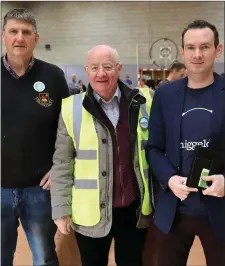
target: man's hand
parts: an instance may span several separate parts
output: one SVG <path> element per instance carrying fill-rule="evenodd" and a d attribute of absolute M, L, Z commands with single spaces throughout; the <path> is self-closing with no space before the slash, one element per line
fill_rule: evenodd
<path fill-rule="evenodd" d="M 40 187 L 41 185 L 43 189 L 48 190 L 49 190 L 51 185 L 50 184 L 50 170 L 49 173 L 48 171 L 42 179 L 40 183 Z"/>
<path fill-rule="evenodd" d="M 208 189 L 203 190 L 203 194 L 205 195 L 219 197 L 224 197 L 225 195 L 225 177 L 222 175 L 212 175 L 210 176 L 202 176 L 201 178 L 205 181 L 211 181 L 212 183 L 212 185 L 207 188 Z"/>
<path fill-rule="evenodd" d="M 72 221 L 70 216 L 66 216 L 64 217 L 63 217 L 59 219 L 54 220 L 54 221 L 58 228 L 61 233 L 67 235 L 70 233 L 71 229 L 71 225 Z"/>
<path fill-rule="evenodd" d="M 176 175 L 173 175 L 169 180 L 168 185 L 173 192 L 175 196 L 179 198 L 181 201 L 185 200 L 188 196 L 190 192 L 196 192 L 199 190 L 196 188 L 187 187 L 185 184 L 186 179 L 187 178 Z"/>

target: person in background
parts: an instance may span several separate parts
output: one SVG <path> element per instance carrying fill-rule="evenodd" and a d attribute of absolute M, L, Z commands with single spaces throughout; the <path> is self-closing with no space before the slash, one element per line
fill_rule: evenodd
<path fill-rule="evenodd" d="M 131 88 L 119 78 L 122 67 L 119 56 L 116 50 L 108 46 L 99 45 L 89 50 L 85 67 L 85 72 L 90 83 L 87 93 L 72 96 L 63 101 L 57 136 L 56 146 L 51 173 L 52 216 L 60 231 L 64 234 L 68 234 L 72 226 L 76 236 L 83 266 L 108 266 L 108 258 L 112 239 L 115 239 L 115 258 L 117 266 L 142 266 L 142 253 L 145 241 L 146 229 L 149 225 L 151 210 L 148 186 L 148 165 L 146 161 L 143 144 L 148 137 L 148 117 L 152 100 L 149 93 L 140 94 L 138 89 Z"/>
<path fill-rule="evenodd" d="M 83 93 L 81 92 L 86 92 L 87 89 L 85 85 L 84 85 L 82 80 L 79 80 L 78 85 L 79 83 L 80 92 Z"/>
<path fill-rule="evenodd" d="M 156 88 L 155 82 L 152 78 L 151 76 L 150 79 L 149 78 L 146 82 L 146 85 L 150 88 L 152 88 L 155 92 L 155 86 Z"/>
<path fill-rule="evenodd" d="M 3 22 L 2 40 L 6 49 L 6 53 L 1 59 L 1 145 L 1 225 L 1 266 L 7 266 L 12 265 L 17 242 L 17 230 L 20 222 L 24 230 L 33 256 L 33 265 L 59 266 L 55 246 L 54 237 L 57 229 L 51 217 L 50 182 L 50 172 L 54 150 L 61 100 L 69 95 L 68 87 L 62 70 L 56 66 L 33 57 L 33 52 L 39 38 L 35 18 L 28 10 L 21 8 L 11 10 L 5 14 Z"/>
<path fill-rule="evenodd" d="M 206 259 L 207 266 L 225 266 L 225 141 L 225 84 L 220 75 L 214 72 L 214 61 L 220 57 L 223 45 L 219 43 L 219 34 L 215 26 L 205 20 L 196 20 L 188 25 L 182 33 L 182 45 L 180 52 L 188 71 L 188 77 L 164 85 L 156 90 L 151 109 L 149 125 L 150 133 L 146 148 L 146 156 L 156 179 L 159 183 L 159 190 L 154 217 L 154 222 L 157 228 L 156 233 L 157 266 L 186 266 L 190 250 L 196 235 L 200 238 Z M 220 153 L 222 160 L 218 155 L 214 165 L 219 165 L 213 174 L 206 176 L 199 176 L 203 181 L 211 183 L 204 189 L 186 186 L 187 177 L 191 174 L 192 165 L 196 158 L 196 150 L 200 148 L 206 152 L 213 150 L 216 154 Z M 201 171 L 201 163 L 197 164 Z"/>
<path fill-rule="evenodd" d="M 128 85 L 132 85 L 132 81 L 131 81 L 129 76 L 128 73 L 125 77 L 125 81 Z"/>
<path fill-rule="evenodd" d="M 180 62 L 176 61 L 177 62 L 174 62 L 170 68 L 170 72 L 168 76 L 165 80 L 163 80 L 158 83 L 158 87 L 159 87 L 165 84 L 182 78 L 186 76 L 185 75 L 186 68 L 184 64 Z"/>
<path fill-rule="evenodd" d="M 140 78 L 140 83 L 139 87 L 142 88 L 149 88 L 146 84 L 146 79 L 143 77 Z"/>
<path fill-rule="evenodd" d="M 153 98 L 155 91 L 151 88 L 150 88 L 145 84 L 147 83 L 145 78 L 141 77 L 140 79 L 140 83 L 139 88 L 144 88 L 142 89 L 147 88 L 148 89 L 151 96 L 151 98 Z"/>
<path fill-rule="evenodd" d="M 72 81 L 68 82 L 69 91 L 70 95 L 72 95 L 80 93 L 80 89 L 78 83 L 77 85 L 76 76 L 77 75 L 73 74 L 72 73 L 71 80 Z"/>

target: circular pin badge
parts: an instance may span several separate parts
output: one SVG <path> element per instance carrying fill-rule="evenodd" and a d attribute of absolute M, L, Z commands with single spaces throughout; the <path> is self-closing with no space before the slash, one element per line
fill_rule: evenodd
<path fill-rule="evenodd" d="M 39 81 L 35 82 L 33 86 L 35 91 L 40 92 L 44 91 L 45 87 L 45 84 L 43 82 Z"/>
<path fill-rule="evenodd" d="M 139 121 L 139 123 L 142 129 L 147 129 L 148 127 L 148 118 L 144 117 L 141 117 Z"/>

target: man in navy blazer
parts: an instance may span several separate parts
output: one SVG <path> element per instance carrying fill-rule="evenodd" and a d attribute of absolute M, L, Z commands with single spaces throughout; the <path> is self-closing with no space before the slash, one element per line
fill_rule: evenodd
<path fill-rule="evenodd" d="M 157 198 L 154 220 L 156 227 L 157 257 L 158 266 L 186 266 L 190 249 L 196 235 L 200 238 L 206 258 L 207 266 L 225 266 L 225 190 L 224 185 L 225 167 L 215 175 L 201 178 L 206 181 L 212 181 L 212 185 L 204 190 L 200 190 L 186 186 L 185 182 L 190 170 L 196 147 L 199 146 L 225 152 L 225 85 L 220 75 L 213 72 L 215 59 L 221 55 L 222 46 L 219 42 L 219 36 L 216 27 L 206 21 L 198 20 L 188 25 L 182 34 L 182 47 L 180 51 L 188 73 L 188 77 L 165 85 L 157 89 L 152 104 L 149 125 L 149 138 L 146 148 L 146 155 L 152 171 L 161 186 Z"/>

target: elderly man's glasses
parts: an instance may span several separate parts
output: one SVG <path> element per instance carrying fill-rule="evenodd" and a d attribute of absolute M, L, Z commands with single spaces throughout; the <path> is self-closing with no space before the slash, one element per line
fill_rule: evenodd
<path fill-rule="evenodd" d="M 109 64 L 97 65 L 93 65 L 85 67 L 91 72 L 94 73 L 100 72 L 99 71 L 101 67 L 104 72 L 109 72 L 113 70 L 117 67 L 118 63 L 116 64 Z"/>

